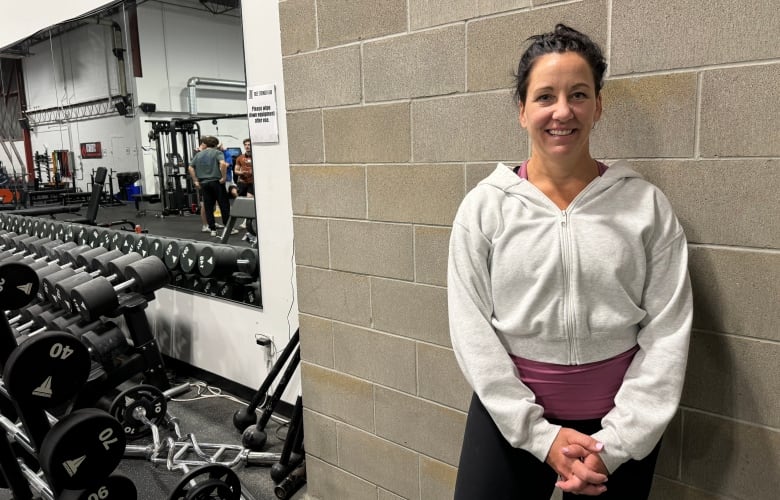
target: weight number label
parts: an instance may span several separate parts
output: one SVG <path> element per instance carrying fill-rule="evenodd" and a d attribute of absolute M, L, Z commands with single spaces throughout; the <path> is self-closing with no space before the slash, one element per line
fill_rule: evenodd
<path fill-rule="evenodd" d="M 60 343 L 55 343 L 50 349 L 49 355 L 53 358 L 58 358 L 63 360 L 66 359 L 72 355 L 74 351 L 70 346 L 64 346 Z"/>
<path fill-rule="evenodd" d="M 87 498 L 87 500 L 103 500 L 109 497 L 109 491 L 107 487 L 105 486 L 100 487 L 97 492 L 93 493 L 90 494 Z"/>
<path fill-rule="evenodd" d="M 101 442 L 106 450 L 110 450 L 110 445 L 117 442 L 118 438 L 114 437 L 112 438 L 114 432 L 112 428 L 108 427 L 101 432 L 98 437 Z"/>

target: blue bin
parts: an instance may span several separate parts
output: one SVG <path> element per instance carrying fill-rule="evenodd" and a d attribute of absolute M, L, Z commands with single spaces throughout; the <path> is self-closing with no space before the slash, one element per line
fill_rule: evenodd
<path fill-rule="evenodd" d="M 134 200 L 133 194 L 134 195 L 141 195 L 142 193 L 142 186 L 130 185 L 126 187 L 127 200 L 130 201 Z"/>

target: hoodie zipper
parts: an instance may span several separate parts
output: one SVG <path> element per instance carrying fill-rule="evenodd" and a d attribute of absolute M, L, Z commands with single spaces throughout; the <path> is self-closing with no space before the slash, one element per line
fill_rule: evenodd
<path fill-rule="evenodd" d="M 572 267 L 571 247 L 569 227 L 569 214 L 566 210 L 562 210 L 560 219 L 562 263 L 564 284 L 563 290 L 564 308 L 564 323 L 565 333 L 569 349 L 569 363 L 577 363 L 574 342 L 575 320 L 573 295 L 571 290 L 572 286 Z"/>

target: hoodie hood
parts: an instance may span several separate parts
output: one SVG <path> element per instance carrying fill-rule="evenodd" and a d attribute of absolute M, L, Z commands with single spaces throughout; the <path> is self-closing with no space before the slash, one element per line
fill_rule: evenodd
<path fill-rule="evenodd" d="M 483 185 L 492 186 L 510 194 L 529 194 L 526 188 L 533 187 L 530 182 L 520 177 L 513 171 L 513 167 L 500 162 L 494 171 L 487 177 L 478 183 L 478 186 Z M 631 178 L 637 178 L 642 179 L 641 175 L 629 167 L 627 162 L 622 159 L 611 164 L 604 174 L 591 183 L 586 189 L 591 195 L 608 189 L 621 180 Z M 534 186 L 533 190 L 541 194 Z"/>

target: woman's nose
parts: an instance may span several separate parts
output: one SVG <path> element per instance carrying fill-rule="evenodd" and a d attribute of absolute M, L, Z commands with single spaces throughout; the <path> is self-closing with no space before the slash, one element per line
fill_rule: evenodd
<path fill-rule="evenodd" d="M 560 121 L 567 121 L 573 117 L 573 113 L 570 104 L 566 98 L 560 98 L 556 101 L 553 113 L 553 119 Z"/>

